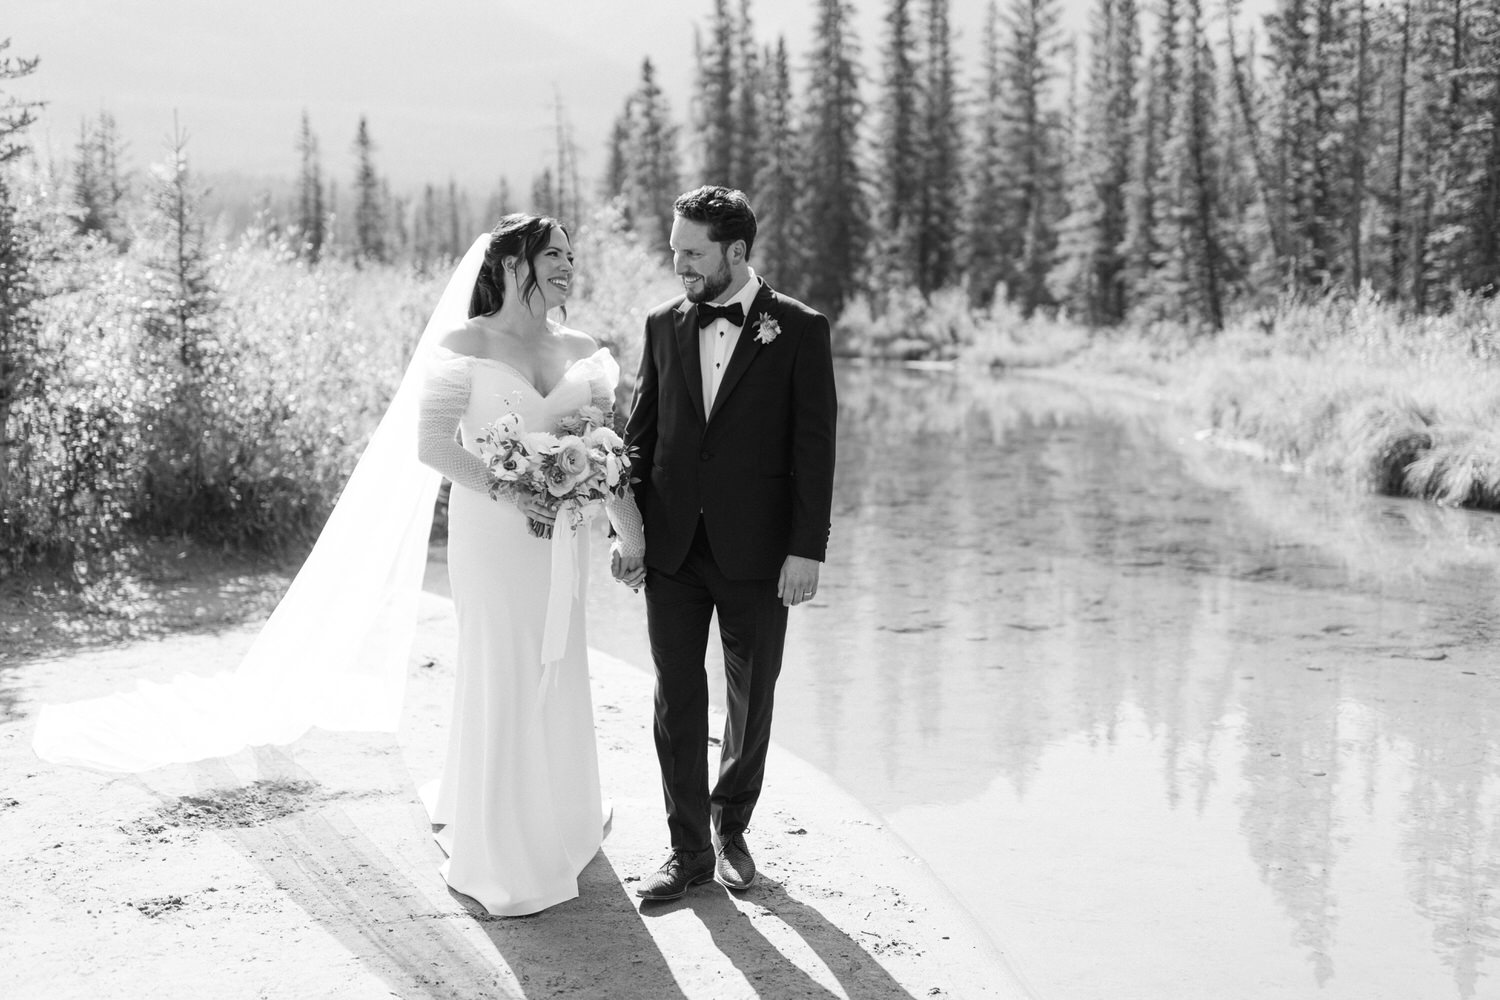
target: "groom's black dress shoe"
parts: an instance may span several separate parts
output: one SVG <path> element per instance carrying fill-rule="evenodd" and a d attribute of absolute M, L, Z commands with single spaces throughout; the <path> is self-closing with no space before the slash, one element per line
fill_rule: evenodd
<path fill-rule="evenodd" d="M 716 869 L 717 880 L 728 888 L 735 890 L 747 889 L 755 880 L 756 870 L 742 833 L 736 833 L 720 845 L 717 856 Z"/>
<path fill-rule="evenodd" d="M 694 852 L 676 849 L 658 871 L 647 877 L 637 889 L 636 894 L 646 900 L 670 900 L 679 898 L 685 895 L 690 886 L 706 882 L 714 878 L 714 857 L 711 849 Z"/>

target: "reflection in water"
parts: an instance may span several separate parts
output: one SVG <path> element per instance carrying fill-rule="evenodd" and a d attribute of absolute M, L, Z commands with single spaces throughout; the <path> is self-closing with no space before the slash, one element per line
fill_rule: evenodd
<path fill-rule="evenodd" d="M 830 773 L 885 817 L 949 883 L 1043 994 L 1064 997 L 1471 997 L 1500 994 L 1492 966 L 1500 932 L 1497 754 L 1496 557 L 1500 518 L 1395 500 L 1351 496 L 1201 446 L 1150 402 L 1035 380 L 859 367 L 840 373 L 840 448 L 834 535 L 819 602 L 795 614 L 777 702 L 777 740 Z M 594 644 L 644 663 L 643 645 L 610 648 L 639 630 L 638 610 L 615 589 L 598 588 Z"/>

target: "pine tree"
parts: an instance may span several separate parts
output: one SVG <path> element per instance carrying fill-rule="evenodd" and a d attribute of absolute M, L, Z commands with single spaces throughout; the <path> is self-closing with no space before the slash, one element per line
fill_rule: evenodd
<path fill-rule="evenodd" d="M 672 203 L 680 192 L 677 153 L 678 126 L 672 121 L 669 105 L 657 82 L 655 68 L 648 57 L 643 61 L 641 84 L 629 97 L 622 118 L 629 128 L 625 159 L 626 169 L 621 193 L 624 219 L 639 235 L 645 245 L 666 250 L 672 221 Z"/>
<path fill-rule="evenodd" d="M 1474 202 L 1473 221 L 1475 236 L 1462 284 L 1466 289 L 1492 294 L 1500 290 L 1500 74 L 1493 72 L 1494 67 L 1500 66 L 1500 10 L 1492 4 L 1478 9 L 1474 29 L 1477 47 L 1471 63 L 1476 66 L 1489 66 L 1492 71 L 1477 77 L 1474 83 L 1473 100 L 1476 110 L 1476 143 L 1488 151 L 1476 166 L 1473 191 Z"/>
<path fill-rule="evenodd" d="M 81 122 L 79 139 L 75 149 L 76 158 L 73 164 L 72 177 L 72 197 L 75 208 L 77 230 L 80 234 L 101 233 L 105 229 L 102 182 L 99 176 L 95 151 L 95 138 L 89 122 L 86 118 Z"/>
<path fill-rule="evenodd" d="M 334 252 L 335 248 L 347 245 L 347 223 L 343 222 L 339 209 L 339 190 L 337 180 L 330 177 L 327 187 L 327 217 L 328 221 L 324 247 L 324 255 Z"/>
<path fill-rule="evenodd" d="M 485 229 L 490 228 L 498 219 L 514 211 L 512 198 L 508 180 L 504 177 L 500 177 L 496 187 L 487 200 L 485 210 Z M 460 251 L 466 251 L 468 247 L 466 243 L 461 243 Z"/>
<path fill-rule="evenodd" d="M 601 180 L 601 195 L 604 202 L 614 202 L 622 198 L 628 185 L 630 144 L 634 130 L 634 123 L 632 118 L 633 102 L 627 100 L 625 106 L 612 124 L 607 144 L 605 167 Z"/>
<path fill-rule="evenodd" d="M 859 91 L 860 77 L 859 49 L 853 26 L 854 12 L 849 0 L 818 0 L 814 47 L 811 54 L 807 103 L 800 123 L 803 177 L 797 216 L 805 238 L 816 243 L 819 249 L 805 260 L 796 289 L 814 307 L 835 316 L 858 289 L 860 270 L 869 238 L 865 182 L 860 164 L 859 127 L 864 110 Z"/>
<path fill-rule="evenodd" d="M 449 258 L 461 256 L 467 249 L 470 241 L 467 237 L 469 226 L 470 207 L 467 192 L 459 188 L 455 180 L 450 178 L 447 189 L 446 205 L 447 209 L 446 224 L 443 230 L 442 253 Z"/>
<path fill-rule="evenodd" d="M 1009 43 L 1002 46 L 1001 69 L 1006 97 L 1001 114 L 1002 184 L 1009 198 L 1006 226 L 1020 243 L 1013 255 L 1011 297 L 1026 315 L 1051 303 L 1046 277 L 1053 267 L 1058 225 L 1064 210 L 1061 189 L 1061 123 L 1051 107 L 1051 89 L 1057 76 L 1053 60 L 1058 45 L 1059 0 L 1011 0 Z"/>
<path fill-rule="evenodd" d="M 1403 258 L 1407 271 L 1407 298 L 1415 310 L 1422 313 L 1442 297 L 1442 289 L 1433 289 L 1433 279 L 1437 276 L 1428 259 L 1435 246 L 1434 231 L 1439 223 L 1440 198 L 1447 181 L 1448 150 L 1456 124 L 1452 118 L 1453 88 L 1458 81 L 1450 75 L 1453 52 L 1449 0 L 1425 0 L 1415 6 L 1410 69 L 1412 80 L 1408 97 L 1413 113 L 1408 123 L 1410 150 L 1403 216 Z"/>
<path fill-rule="evenodd" d="M 1358 289 L 1365 281 L 1364 253 L 1367 158 L 1369 87 L 1369 21 L 1366 0 L 1356 0 L 1356 46 L 1352 117 L 1348 127 L 1351 133 L 1348 145 L 1350 157 L 1347 233 L 1345 237 L 1351 257 L 1348 265 L 1349 283 Z"/>
<path fill-rule="evenodd" d="M 796 212 L 800 172 L 796 158 L 796 136 L 792 113 L 792 88 L 788 55 L 784 38 L 779 38 L 775 50 L 766 54 L 761 104 L 763 108 L 762 133 L 766 153 L 751 190 L 758 226 L 757 238 L 752 254 L 758 272 L 774 285 L 801 272 L 801 245 Z"/>
<path fill-rule="evenodd" d="M 957 71 L 953 52 L 948 0 L 925 0 L 925 28 L 921 58 L 923 86 L 920 92 L 919 141 L 920 169 L 917 193 L 918 216 L 915 230 L 916 284 L 919 291 L 925 296 L 956 281 L 959 257 L 953 232 L 958 218 L 962 173 L 961 160 L 962 135 L 958 107 Z"/>
<path fill-rule="evenodd" d="M 762 95 L 765 89 L 763 78 L 767 70 L 761 60 L 761 51 L 756 42 L 750 10 L 750 0 L 741 0 L 736 26 L 736 43 L 737 47 L 734 98 L 735 153 L 730 176 L 732 186 L 748 193 L 752 190 L 768 153 L 764 143 Z"/>
<path fill-rule="evenodd" d="M 1257 218 L 1265 239 L 1269 242 L 1270 264 L 1267 277 L 1278 281 L 1283 261 L 1289 258 L 1289 240 L 1286 234 L 1286 213 L 1278 192 L 1278 178 L 1273 166 L 1272 140 L 1263 125 L 1262 102 L 1251 68 L 1256 62 L 1253 52 L 1254 33 L 1250 34 L 1252 51 L 1241 52 L 1237 28 L 1240 16 L 1240 0 L 1226 0 L 1226 53 L 1229 77 L 1233 93 L 1234 118 L 1242 125 L 1246 157 L 1253 167 L 1254 189 L 1258 205 L 1246 214 L 1246 219 Z M 1254 240 L 1254 234 L 1247 233 L 1247 240 Z"/>
<path fill-rule="evenodd" d="M 145 421 L 157 429 L 143 474 L 139 519 L 150 528 L 195 533 L 223 509 L 218 504 L 232 484 L 210 484 L 207 475 L 207 429 L 212 428 L 213 378 L 217 350 L 212 331 L 218 298 L 210 277 L 201 204 L 203 194 L 191 175 L 186 149 L 188 137 L 175 123 L 165 159 L 154 167 L 146 227 L 150 298 L 143 312 L 142 327 L 147 336 L 147 357 L 163 390 L 155 399 L 159 409 Z"/>
<path fill-rule="evenodd" d="M 366 118 L 361 115 L 354 145 L 356 160 L 355 195 L 356 201 L 354 215 L 356 260 L 380 263 L 388 262 L 387 223 L 381 181 L 374 164 L 375 147 L 370 135 Z"/>
<path fill-rule="evenodd" d="M 1359 106 L 1365 84 L 1358 60 L 1358 0 L 1283 0 L 1276 11 L 1266 19 L 1276 116 L 1276 147 L 1286 272 L 1294 287 L 1322 288 L 1348 283 L 1359 249 L 1351 244 L 1351 222 L 1360 209 L 1351 179 L 1359 176 L 1364 150 L 1354 145 L 1364 123 L 1349 112 Z"/>
<path fill-rule="evenodd" d="M 582 217 L 583 201 L 578 165 L 578 153 L 572 130 L 559 90 L 554 96 L 554 120 L 556 155 L 554 181 L 555 187 L 554 216 L 566 224 Z"/>
<path fill-rule="evenodd" d="M 1431 11 L 1423 59 L 1433 70 L 1427 105 L 1436 130 L 1432 169 L 1425 174 L 1432 210 L 1424 248 L 1426 304 L 1445 309 L 1456 292 L 1493 290 L 1500 279 L 1500 263 L 1496 257 L 1496 185 L 1500 178 L 1495 113 L 1500 107 L 1496 91 L 1500 84 L 1500 15 L 1491 4 L 1476 4 L 1455 0 L 1442 0 Z"/>
<path fill-rule="evenodd" d="M 1123 260 L 1119 252 L 1125 237 L 1125 209 L 1131 150 L 1129 125 L 1135 115 L 1137 67 L 1140 53 L 1138 19 L 1134 0 L 1098 0 L 1093 15 L 1088 78 L 1081 111 L 1082 127 L 1074 142 L 1069 197 L 1071 212 L 1060 228 L 1059 265 L 1049 279 L 1056 296 L 1071 305 L 1076 315 L 1093 325 L 1112 324 L 1124 319 Z"/>
<path fill-rule="evenodd" d="M 876 158 L 873 186 L 876 203 L 876 230 L 872 276 L 877 294 L 884 289 L 918 284 L 921 267 L 917 235 L 921 222 L 918 190 L 926 166 L 919 141 L 921 87 L 915 29 L 912 21 L 911 0 L 889 0 L 885 17 L 882 91 L 878 111 Z"/>
<path fill-rule="evenodd" d="M 39 356 L 40 323 L 34 308 L 38 295 L 32 272 L 32 236 L 19 220 L 5 165 L 27 152 L 21 136 L 36 119 L 37 102 L 21 101 L 8 94 L 0 104 L 0 547 L 8 561 L 16 561 L 22 552 L 18 528 L 11 516 L 15 501 L 14 477 L 18 474 L 16 448 L 24 436 L 15 425 L 17 408 L 24 398 L 43 393 Z M 24 78 L 34 71 L 40 60 L 4 56 L 11 40 L 0 40 L 0 83 Z"/>
<path fill-rule="evenodd" d="M 299 252 L 312 264 L 321 259 L 327 236 L 327 212 L 324 199 L 322 174 L 317 139 L 311 128 L 309 115 L 304 109 L 297 144 L 300 161 L 297 233 Z"/>
<path fill-rule="evenodd" d="M 1019 239 L 1005 227 L 1016 215 L 1004 186 L 1006 151 L 1002 144 L 1005 91 L 1001 52 L 1001 21 L 997 0 L 989 0 L 981 40 L 981 72 L 975 105 L 974 149 L 966 191 L 969 206 L 963 244 L 963 265 L 971 307 L 989 307 L 1000 283 L 1013 285 L 1015 260 L 1019 259 Z"/>
<path fill-rule="evenodd" d="M 531 211 L 539 215 L 556 216 L 558 199 L 554 176 L 551 168 L 547 167 L 533 177 L 530 201 Z"/>
<path fill-rule="evenodd" d="M 411 228 L 409 224 L 412 208 L 409 197 L 394 195 L 390 187 L 389 180 L 383 178 L 380 187 L 380 201 L 382 208 L 382 216 L 386 221 L 386 239 L 387 261 L 410 259 L 413 249 Z"/>
<path fill-rule="evenodd" d="M 1149 295 L 1148 284 L 1162 251 L 1156 241 L 1168 174 L 1162 153 L 1177 117 L 1176 104 L 1181 95 L 1180 10 L 1178 0 L 1163 0 L 1158 10 L 1156 39 L 1148 61 L 1144 94 L 1133 125 L 1134 161 L 1126 193 L 1126 234 L 1120 250 L 1128 309 Z"/>
<path fill-rule="evenodd" d="M 148 223 L 150 283 L 155 307 L 144 317 L 143 328 L 160 345 L 170 345 L 170 350 L 191 380 L 204 372 L 204 344 L 211 332 L 209 320 L 215 310 L 217 298 L 209 274 L 205 227 L 202 211 L 203 193 L 192 176 L 186 149 L 189 135 L 174 123 L 174 131 L 168 142 L 166 159 L 155 166 L 150 201 L 151 215 Z"/>
<path fill-rule="evenodd" d="M 1405 194 L 1407 165 L 1407 109 L 1410 105 L 1409 81 L 1412 58 L 1412 0 L 1403 0 L 1401 7 L 1400 42 L 1398 46 L 1397 81 L 1394 88 L 1395 112 L 1395 141 L 1391 166 L 1391 211 L 1386 236 L 1389 264 L 1388 294 L 1398 302 L 1403 298 L 1407 280 L 1406 223 L 1406 198 Z"/>
<path fill-rule="evenodd" d="M 413 235 L 414 251 L 418 261 L 423 262 L 435 261 L 441 257 L 443 250 L 441 234 L 442 230 L 442 212 L 436 187 L 429 183 L 424 186 L 413 224 Z"/>
<path fill-rule="evenodd" d="M 735 63 L 736 54 L 735 25 L 727 0 L 715 0 L 706 42 L 699 47 L 697 70 L 697 100 L 692 108 L 693 136 L 702 183 L 731 184 L 738 159 L 735 107 L 736 82 Z"/>
<path fill-rule="evenodd" d="M 1236 45 L 1227 41 L 1222 44 L 1222 68 L 1216 81 L 1217 105 L 1213 118 L 1219 154 L 1219 175 L 1216 183 L 1223 214 L 1225 269 L 1237 305 L 1265 301 L 1277 293 L 1280 282 L 1276 269 L 1277 256 L 1263 186 L 1262 164 L 1253 133 L 1242 110 L 1241 91 L 1235 60 Z M 1232 1 L 1227 8 L 1228 17 L 1234 15 L 1235 5 Z M 1252 81 L 1245 79 L 1247 96 Z"/>
<path fill-rule="evenodd" d="M 82 121 L 73 170 L 72 198 L 75 206 L 78 233 L 96 234 L 120 247 L 127 245 L 128 236 L 121 210 L 127 194 L 126 180 L 122 172 L 122 141 L 113 115 L 102 110 L 95 121 Z"/>
<path fill-rule="evenodd" d="M 1212 128 L 1215 101 L 1215 78 L 1199 0 L 1185 0 L 1180 30 L 1183 89 L 1162 150 L 1162 180 L 1153 242 L 1158 249 L 1141 294 L 1156 315 L 1179 315 L 1216 332 L 1223 327 L 1227 276 L 1222 204 L 1219 189 L 1219 154 Z"/>

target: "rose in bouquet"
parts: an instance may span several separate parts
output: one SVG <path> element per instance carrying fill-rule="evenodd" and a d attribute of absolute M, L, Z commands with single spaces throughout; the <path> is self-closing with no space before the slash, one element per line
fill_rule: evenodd
<path fill-rule="evenodd" d="M 561 419 L 554 431 L 528 431 L 522 417 L 514 412 L 505 414 L 487 426 L 478 439 L 479 452 L 491 475 L 490 497 L 520 503 L 536 500 L 557 518 L 567 517 L 574 528 L 583 523 L 586 508 L 629 488 L 631 459 L 620 437 L 607 424 L 605 411 L 591 404 Z M 527 517 L 533 535 L 551 538 L 553 526 Z"/>

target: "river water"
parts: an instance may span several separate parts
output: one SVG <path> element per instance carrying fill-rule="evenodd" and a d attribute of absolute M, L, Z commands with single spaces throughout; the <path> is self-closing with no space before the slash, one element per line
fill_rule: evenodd
<path fill-rule="evenodd" d="M 1038 996 L 1063 1000 L 1336 1000 L 1500 998 L 1500 598 L 1500 517 L 1351 494 L 1209 446 L 1152 400 L 1042 378 L 852 366 L 840 372 L 840 436 L 833 539 L 817 602 L 794 611 L 776 713 L 776 741 L 828 773 L 886 820 L 953 891 Z M 639 598 L 603 578 L 591 590 L 590 643 L 649 669 Z"/>

